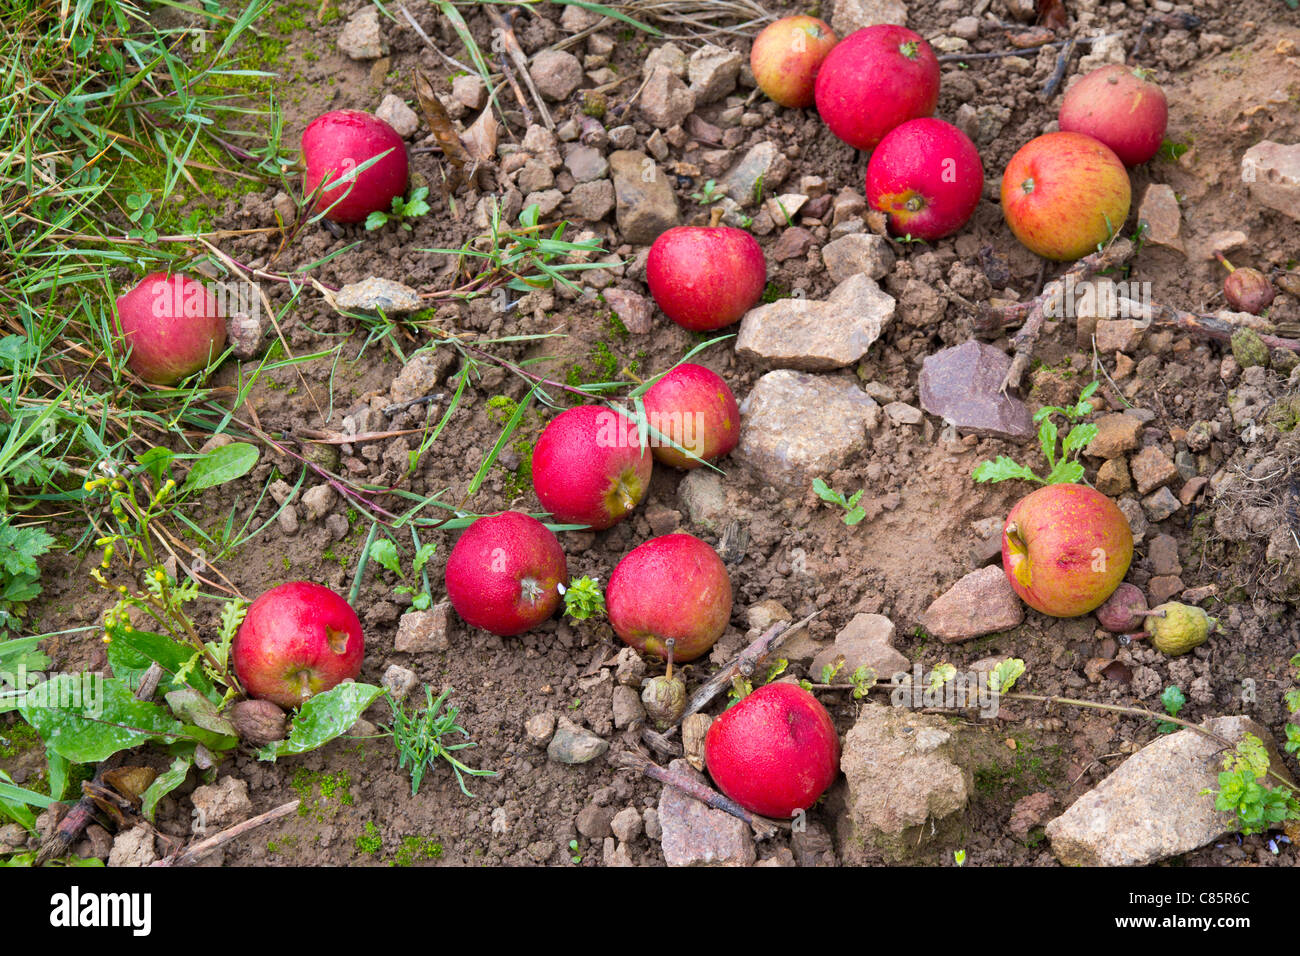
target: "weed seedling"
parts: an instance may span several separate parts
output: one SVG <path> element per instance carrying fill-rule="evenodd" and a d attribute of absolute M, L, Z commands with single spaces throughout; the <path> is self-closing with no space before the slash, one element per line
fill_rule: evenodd
<path fill-rule="evenodd" d="M 399 769 L 409 767 L 413 796 L 417 793 L 426 770 L 437 765 L 439 759 L 444 760 L 451 766 L 461 790 L 467 796 L 473 796 L 466 786 L 462 775 L 481 776 L 498 776 L 496 771 L 469 768 L 455 756 L 456 752 L 477 746 L 469 738 L 469 733 L 455 722 L 460 708 L 450 707 L 442 713 L 443 706 L 452 692 L 452 688 L 447 688 L 435 700 L 431 689 L 426 685 L 426 707 L 423 711 L 408 713 L 402 703 L 387 693 L 387 697 L 393 716 L 392 726 L 380 728 L 393 736 L 399 759 Z M 452 743 L 445 739 L 456 735 L 465 738 L 464 742 Z"/>
<path fill-rule="evenodd" d="M 865 489 L 859 490 L 850 497 L 846 499 L 842 493 L 830 488 L 820 477 L 813 480 L 813 490 L 820 499 L 828 503 L 838 505 L 845 511 L 843 522 L 849 526 L 853 526 L 860 522 L 866 516 L 866 511 L 858 504 L 864 493 Z"/>
<path fill-rule="evenodd" d="M 404 582 L 393 587 L 394 594 L 407 594 L 412 596 L 412 606 L 417 610 L 426 610 L 431 604 L 430 583 L 425 567 L 437 548 L 433 543 L 420 544 L 416 537 L 416 552 L 412 562 L 410 576 L 403 571 L 398 551 L 395 544 L 389 538 L 378 538 L 369 545 L 367 552 L 368 558 L 394 574 Z M 410 582 L 418 580 L 423 589 Z"/>
<path fill-rule="evenodd" d="M 1167 714 L 1172 717 L 1177 717 L 1186 703 L 1186 698 L 1180 688 L 1175 685 L 1171 685 L 1165 689 L 1160 698 L 1162 704 Z M 1178 730 L 1178 725 L 1168 721 L 1160 721 L 1157 726 L 1158 733 L 1166 734 Z"/>
<path fill-rule="evenodd" d="M 560 591 L 564 598 L 565 614 L 575 620 L 586 620 L 597 615 L 604 615 L 606 610 L 604 597 L 597 580 L 584 576 L 571 582 L 570 586 L 559 585 Z"/>
<path fill-rule="evenodd" d="M 409 221 L 426 215 L 431 209 L 426 200 L 429 191 L 427 187 L 418 187 L 412 191 L 410 196 L 405 199 L 398 195 L 392 198 L 390 212 L 378 211 L 370 213 L 365 220 L 365 230 L 372 231 L 380 229 L 390 222 L 398 222 L 403 229 L 409 232 L 412 228 Z"/>
<path fill-rule="evenodd" d="M 1068 407 L 1044 406 L 1035 413 L 1034 420 L 1039 423 L 1040 446 L 1049 468 L 1046 478 L 1041 477 L 1031 469 L 1005 456 L 978 464 L 971 476 L 977 482 L 999 482 L 1011 479 L 1022 479 L 1046 485 L 1060 483 L 1076 483 L 1084 476 L 1084 468 L 1078 459 L 1083 450 L 1096 435 L 1098 430 L 1095 424 L 1079 422 L 1094 410 L 1088 399 L 1098 388 L 1099 382 L 1095 380 L 1082 390 L 1078 402 Z M 1058 413 L 1072 425 L 1061 441 L 1058 458 L 1058 426 L 1050 419 Z"/>
<path fill-rule="evenodd" d="M 707 205 L 718 201 L 723 198 L 723 193 L 717 189 L 716 180 L 710 179 L 705 182 L 700 191 L 695 192 L 691 194 L 691 198 L 701 205 Z"/>

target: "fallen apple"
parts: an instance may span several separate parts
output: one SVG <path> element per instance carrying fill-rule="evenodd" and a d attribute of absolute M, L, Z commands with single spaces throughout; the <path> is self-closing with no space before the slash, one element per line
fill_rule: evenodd
<path fill-rule="evenodd" d="M 1029 605 L 1042 613 L 1057 617 L 1073 617 L 1092 612 L 1108 599 L 1123 579 L 1132 561 L 1133 539 L 1127 519 L 1112 499 L 1089 487 L 1075 484 L 1052 484 L 1032 492 L 1013 507 L 1005 523 L 1002 538 L 1002 564 L 1012 588 Z"/>
<path fill-rule="evenodd" d="M 673 442 L 698 457 L 692 458 L 661 440 L 651 437 L 652 453 L 657 461 L 677 468 L 690 469 L 722 456 L 733 450 L 738 443 L 740 418 L 737 402 L 731 389 L 721 377 L 706 367 L 683 362 L 668 372 L 644 393 L 643 402 L 649 424 Z"/>
<path fill-rule="evenodd" d="M 1216 253 L 1216 258 L 1228 271 L 1223 284 L 1225 299 L 1234 310 L 1258 315 L 1271 305 L 1275 297 L 1275 291 L 1271 282 L 1267 276 L 1258 270 L 1248 267 L 1235 267 L 1220 253 Z"/>
<path fill-rule="evenodd" d="M 328 588 L 312 582 L 298 581 L 283 584 L 263 593 L 250 605 L 232 643 L 231 655 L 238 679 L 248 696 L 271 701 L 286 709 L 296 708 L 308 699 L 360 674 L 365 640 L 358 617 L 346 600 Z"/>
<path fill-rule="evenodd" d="M 408 160 L 404 141 L 388 123 L 362 111 L 345 109 L 325 113 L 309 124 L 302 136 L 301 146 L 305 164 L 304 191 L 310 197 L 320 184 L 338 183 L 322 192 L 315 206 L 315 212 L 324 212 L 326 218 L 339 223 L 361 222 L 372 212 L 390 210 L 392 198 L 405 194 L 409 176 Z M 375 157 L 382 157 L 357 173 L 350 172 Z"/>
<path fill-rule="evenodd" d="M 724 794 L 752 812 L 772 818 L 792 818 L 797 812 L 809 809 L 835 779 L 839 772 L 840 742 L 828 712 L 812 694 L 794 683 L 772 683 L 758 688 L 735 704 L 711 724 L 705 738 L 705 761 L 711 777 Z"/>
<path fill-rule="evenodd" d="M 557 537 L 537 519 L 519 512 L 509 511 L 478 519 L 465 530 L 455 544 L 446 564 L 445 582 L 448 598 L 459 615 L 469 624 L 501 636 L 511 636 L 530 630 L 551 616 L 562 602 L 558 586 L 568 581 L 567 562 Z"/>
<path fill-rule="evenodd" d="M 636 422 L 606 406 L 586 405 L 567 410 L 551 421 L 543 431 L 534 448 L 532 463 L 533 485 L 542 506 L 560 522 L 584 524 L 598 530 L 610 527 L 626 516 L 643 498 L 648 488 L 653 468 L 653 456 L 640 442 Z"/>
<path fill-rule="evenodd" d="M 170 385 L 204 368 L 224 351 L 226 340 L 226 321 L 221 315 L 217 298 L 200 281 L 180 274 L 157 272 L 147 276 L 136 286 L 116 300 L 117 327 L 130 351 L 126 363 L 131 371 L 145 381 L 153 384 Z"/>
<path fill-rule="evenodd" d="M 1001 199 L 1004 216 L 1015 237 L 1033 252 L 1050 259 L 1061 261 L 1080 259 L 1121 231 L 1130 209 L 1131 189 L 1127 170 L 1112 150 L 1097 140 L 1080 133 L 1058 132 L 1036 137 L 1020 149 L 1008 163 L 1001 184 Z"/>
<path fill-rule="evenodd" d="M 613 570 L 606 589 L 606 604 L 610 624 L 624 642 L 640 651 L 668 658 L 666 641 L 673 639 L 673 660 L 680 662 L 692 661 L 709 650 L 725 630 L 731 615 L 733 594 L 726 567 L 712 547 L 689 534 L 676 533 L 650 539 L 628 553 Z"/>
<path fill-rule="evenodd" d="M 984 184 L 983 166 L 977 150 L 969 138 L 955 126 L 935 118 L 919 118 L 902 123 L 887 134 L 871 154 L 866 173 L 866 195 L 869 205 L 887 215 L 891 233 L 932 241 L 950 235 L 966 224 L 979 202 Z"/>
<path fill-rule="evenodd" d="M 1106 601 L 1097 608 L 1095 612 L 1098 621 L 1102 628 L 1113 633 L 1123 633 L 1135 631 L 1141 626 L 1148 612 L 1147 600 L 1142 590 L 1130 583 L 1121 583 Z"/>
<path fill-rule="evenodd" d="M 782 18 L 766 26 L 754 40 L 750 57 L 751 69 L 758 86 L 770 99 L 785 107 L 802 108 L 813 104 L 816 75 L 824 59 L 837 41 L 835 34 L 825 22 L 814 17 L 801 15 Z"/>
<path fill-rule="evenodd" d="M 679 325 L 691 331 L 712 331 L 736 322 L 759 301 L 766 284 L 766 263 L 761 249 L 754 237 L 744 230 L 723 226 L 678 226 L 664 232 L 652 243 L 646 262 L 646 279 L 652 296 L 664 314 Z"/>
<path fill-rule="evenodd" d="M 1061 131 L 1087 134 L 1108 146 L 1126 166 L 1132 167 L 1148 161 L 1156 155 L 1164 139 L 1168 115 L 1166 98 L 1160 87 L 1149 80 L 1150 72 L 1115 63 L 1096 69 L 1079 80 L 1067 91 L 1058 114 L 1058 124 Z"/>
<path fill-rule="evenodd" d="M 937 105 L 940 85 L 939 63 L 929 44 L 917 33 L 899 25 L 879 24 L 855 31 L 835 45 L 822 63 L 815 82 L 815 101 L 819 114 L 836 136 L 856 149 L 871 150 L 893 129 L 907 120 L 931 115 Z"/>

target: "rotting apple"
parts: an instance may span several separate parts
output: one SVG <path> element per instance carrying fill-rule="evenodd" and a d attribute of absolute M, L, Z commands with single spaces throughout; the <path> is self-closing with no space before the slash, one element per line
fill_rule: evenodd
<path fill-rule="evenodd" d="M 358 616 L 345 599 L 323 585 L 303 580 L 283 584 L 263 593 L 249 607 L 232 644 L 232 659 L 240 684 L 250 697 L 267 700 L 287 709 L 298 707 L 306 700 L 360 674 L 364 650 L 364 638 Z"/>
<path fill-rule="evenodd" d="M 610 624 L 624 642 L 640 651 L 668 658 L 667 642 L 672 639 L 674 661 L 691 661 L 708 651 L 726 629 L 731 613 L 734 594 L 725 564 L 711 546 L 689 534 L 675 533 L 650 539 L 628 553 L 613 570 L 606 589 L 606 604 Z"/>
<path fill-rule="evenodd" d="M 1164 138 L 1168 116 L 1167 101 L 1161 88 L 1149 80 L 1150 72 L 1118 64 L 1111 64 L 1094 70 L 1076 82 L 1066 93 L 1058 113 L 1058 124 L 1061 131 L 1082 133 L 1093 137 L 1108 146 L 1127 167 L 1147 162 L 1156 155 Z"/>
<path fill-rule="evenodd" d="M 1104 603 L 1123 580 L 1132 560 L 1133 538 L 1127 519 L 1112 499 L 1091 488 L 1075 484 L 1050 484 L 1033 492 L 1014 505 L 1004 525 L 1002 537 L 1002 558 L 1004 570 L 1013 589 L 1029 606 L 1054 617 L 1074 617 L 1091 612 Z"/>
<path fill-rule="evenodd" d="M 456 611 L 469 624 L 502 636 L 511 636 L 530 630 L 551 616 L 562 602 L 558 586 L 568 581 L 566 557 L 556 536 L 537 519 L 519 512 L 510 511 L 477 519 L 458 539 L 449 556 L 445 573 L 446 594 Z"/>
<path fill-rule="evenodd" d="M 1041 135 L 1023 146 L 1008 163 L 1001 184 L 1001 199 L 1004 217 L 1017 239 L 1032 251 L 1051 260 L 1065 261 L 1081 258 L 1122 230 L 1130 209 L 1131 187 L 1126 168 L 1112 150 L 1101 142 L 1082 133 L 1060 132 Z"/>
<path fill-rule="evenodd" d="M 664 375 L 644 393 L 643 402 L 649 424 L 669 439 L 697 457 L 693 458 L 651 434 L 653 457 L 661 463 L 683 469 L 690 469 L 729 453 L 738 444 L 740 417 L 737 402 L 731 389 L 721 377 L 706 367 L 690 363 L 681 363 Z"/>
<path fill-rule="evenodd" d="M 838 138 L 860 150 L 872 150 L 887 133 L 905 121 L 931 115 L 937 105 L 940 85 L 940 65 L 929 44 L 917 33 L 899 25 L 879 24 L 854 31 L 834 46 L 821 65 L 815 84 L 815 102 L 822 119 Z"/>
<path fill-rule="evenodd" d="M 1235 267 L 1220 253 L 1216 251 L 1215 256 L 1228 272 L 1223 284 L 1225 299 L 1234 310 L 1258 315 L 1271 305 L 1275 297 L 1275 292 L 1272 283 L 1266 275 L 1258 270 L 1248 267 Z"/>
<path fill-rule="evenodd" d="M 155 272 L 147 276 L 136 286 L 116 300 L 117 326 L 131 352 L 127 358 L 127 367 L 143 380 L 153 384 L 170 385 L 202 369 L 223 352 L 226 341 L 226 321 L 221 315 L 217 298 L 202 282 L 178 273 Z"/>
<path fill-rule="evenodd" d="M 886 213 L 891 233 L 932 241 L 952 234 L 966 224 L 979 202 L 984 184 L 983 166 L 977 150 L 969 138 L 954 125 L 929 117 L 906 121 L 888 133 L 871 154 L 866 173 L 866 196 L 870 207 Z"/>
<path fill-rule="evenodd" d="M 646 280 L 655 302 L 670 319 L 690 331 L 711 331 L 733 324 L 758 303 L 766 284 L 766 262 L 758 242 L 746 231 L 728 226 L 677 226 L 659 235 L 650 248 L 646 262 Z"/>
<path fill-rule="evenodd" d="M 322 192 L 315 206 L 315 212 L 324 212 L 326 218 L 339 223 L 361 222 L 373 211 L 389 211 L 393 198 L 404 194 L 410 177 L 405 142 L 388 123 L 364 111 L 344 109 L 325 113 L 309 124 L 302 136 L 301 146 L 305 164 L 304 189 L 308 197 L 322 184 L 338 183 Z M 381 157 L 358 173 L 350 172 L 375 157 Z"/>
<path fill-rule="evenodd" d="M 758 86 L 770 99 L 782 106 L 793 108 L 804 108 L 813 104 L 816 75 L 823 61 L 838 39 L 828 24 L 814 17 L 799 15 L 779 19 L 765 27 L 754 40 L 750 57 L 751 69 Z"/>
<path fill-rule="evenodd" d="M 752 812 L 774 818 L 792 818 L 797 812 L 809 809 L 839 774 L 840 742 L 828 712 L 812 694 L 796 684 L 780 682 L 764 685 L 743 698 L 711 724 L 705 738 L 705 761 L 710 775 L 724 794 Z"/>
<path fill-rule="evenodd" d="M 608 528 L 624 518 L 643 498 L 648 488 L 653 468 L 653 455 L 640 442 L 637 424 L 626 416 L 606 406 L 586 405 L 565 410 L 548 424 L 535 445 L 532 462 L 533 485 L 542 506 L 560 522 L 585 524 L 597 530 Z"/>

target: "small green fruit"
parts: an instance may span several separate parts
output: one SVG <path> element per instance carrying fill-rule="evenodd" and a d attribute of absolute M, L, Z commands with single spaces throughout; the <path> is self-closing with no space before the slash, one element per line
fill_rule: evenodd
<path fill-rule="evenodd" d="M 1213 629 L 1217 626 L 1217 621 L 1199 607 L 1175 602 L 1169 602 L 1156 607 L 1144 623 L 1153 645 L 1162 652 L 1172 656 L 1181 655 L 1204 643 Z"/>

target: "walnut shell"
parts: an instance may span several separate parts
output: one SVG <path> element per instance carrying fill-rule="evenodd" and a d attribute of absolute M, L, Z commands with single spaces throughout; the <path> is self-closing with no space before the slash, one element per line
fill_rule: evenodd
<path fill-rule="evenodd" d="M 225 714 L 235 728 L 240 739 L 253 746 L 264 746 L 286 738 L 288 730 L 286 714 L 282 709 L 272 702 L 264 700 L 245 700 L 232 705 Z"/>

